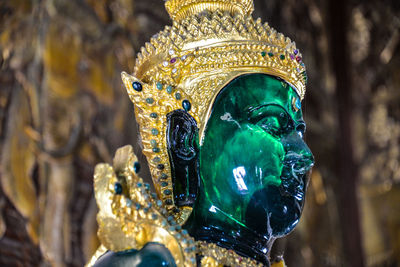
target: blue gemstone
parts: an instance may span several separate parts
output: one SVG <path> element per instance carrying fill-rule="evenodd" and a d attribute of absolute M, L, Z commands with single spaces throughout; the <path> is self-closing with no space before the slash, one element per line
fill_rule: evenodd
<path fill-rule="evenodd" d="M 299 98 L 297 98 L 295 103 L 296 107 L 296 108 L 300 110 L 301 108 L 301 102 Z"/>
<path fill-rule="evenodd" d="M 152 147 L 156 147 L 157 145 L 157 144 L 156 140 L 152 139 L 151 141 L 150 139 L 150 143 Z"/>
<path fill-rule="evenodd" d="M 144 185 L 147 191 L 148 190 L 150 189 L 150 185 L 147 183 L 144 184 Z"/>
<path fill-rule="evenodd" d="M 138 203 L 136 203 L 135 206 L 138 211 L 141 207 L 142 206 Z"/>
<path fill-rule="evenodd" d="M 172 191 L 171 193 L 171 190 L 167 189 L 165 191 L 164 189 L 164 194 L 167 195 L 171 195 Z"/>
<path fill-rule="evenodd" d="M 157 200 L 156 205 L 157 203 L 157 206 L 161 207 L 162 205 L 162 201 L 161 200 Z"/>
<path fill-rule="evenodd" d="M 138 173 L 140 171 L 141 167 L 140 163 L 139 162 L 135 162 L 134 165 L 134 169 L 135 173 Z"/>
<path fill-rule="evenodd" d="M 142 185 L 141 181 L 140 183 L 139 181 L 137 184 L 137 187 L 141 187 Z"/>
<path fill-rule="evenodd" d="M 156 87 L 158 90 L 162 90 L 163 89 L 163 85 L 159 82 L 157 82 Z"/>
<path fill-rule="evenodd" d="M 119 195 L 122 194 L 122 185 L 118 182 L 117 181 L 114 185 L 114 188 L 115 194 Z"/>
<path fill-rule="evenodd" d="M 165 179 L 168 178 L 168 175 L 164 173 L 161 174 L 161 179 Z"/>
<path fill-rule="evenodd" d="M 176 93 L 175 96 L 176 99 L 179 100 L 181 99 L 181 94 L 180 93 Z"/>
<path fill-rule="evenodd" d="M 159 170 L 162 170 L 166 167 L 162 164 L 158 164 L 157 167 Z"/>
<path fill-rule="evenodd" d="M 155 147 L 151 150 L 155 153 L 156 153 L 160 152 L 160 149 L 156 147 Z"/>
<path fill-rule="evenodd" d="M 133 82 L 132 85 L 133 89 L 139 92 L 142 91 L 142 87 L 141 83 L 137 82 Z"/>
<path fill-rule="evenodd" d="M 187 100 L 183 100 L 182 105 L 182 106 L 185 111 L 189 111 L 191 108 L 191 103 Z"/>
<path fill-rule="evenodd" d="M 153 104 L 154 103 L 154 99 L 152 98 L 147 98 L 146 101 L 148 104 Z"/>
<path fill-rule="evenodd" d="M 164 187 L 168 186 L 168 183 L 167 182 L 163 182 L 162 181 L 161 186 Z"/>
<path fill-rule="evenodd" d="M 157 214 L 152 213 L 154 214 L 152 214 L 152 219 L 155 220 L 158 218 Z"/>
<path fill-rule="evenodd" d="M 150 117 L 155 119 L 156 118 L 158 117 L 157 113 L 152 113 L 151 112 Z"/>
<path fill-rule="evenodd" d="M 168 85 L 170 86 L 166 86 L 168 87 L 166 89 L 167 93 L 172 93 L 172 86 Z"/>
<path fill-rule="evenodd" d="M 151 131 L 152 134 L 154 135 L 158 135 L 158 133 L 159 133 L 157 129 L 153 128 Z"/>

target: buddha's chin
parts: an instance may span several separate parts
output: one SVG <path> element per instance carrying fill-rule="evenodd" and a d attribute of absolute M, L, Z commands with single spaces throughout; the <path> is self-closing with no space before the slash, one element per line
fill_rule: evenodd
<path fill-rule="evenodd" d="M 301 215 L 303 203 L 294 197 L 281 194 L 280 188 L 274 185 L 269 185 L 253 194 L 246 210 L 246 217 L 245 215 L 246 226 L 267 238 L 276 237 L 280 237 L 285 235 L 292 231 L 297 224 Z"/>

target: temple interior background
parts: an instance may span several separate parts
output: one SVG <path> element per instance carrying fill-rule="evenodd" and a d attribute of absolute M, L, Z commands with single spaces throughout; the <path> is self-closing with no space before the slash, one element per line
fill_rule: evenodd
<path fill-rule="evenodd" d="M 0 4 L 0 142 L 1 177 L 0 208 L 0 266 L 82 266 L 88 260 L 99 244 L 96 235 L 96 206 L 93 195 L 92 178 L 95 163 L 110 162 L 116 149 L 127 144 L 135 145 L 135 151 L 145 167 L 145 158 L 141 155 L 133 109 L 120 79 L 121 71 L 132 72 L 137 51 L 154 34 L 171 23 L 161 0 L 2 0 Z M 358 0 L 255 0 L 254 17 L 260 17 L 277 30 L 294 40 L 302 53 L 309 77 L 304 109 L 307 131 L 305 138 L 314 154 L 316 162 L 311 178 L 303 216 L 297 228 L 287 237 L 276 241 L 270 257 L 283 255 L 288 267 L 325 266 L 400 266 L 400 2 L 396 0 L 364 1 Z M 140 173 L 145 178 L 149 178 L 148 170 L 144 169 Z"/>

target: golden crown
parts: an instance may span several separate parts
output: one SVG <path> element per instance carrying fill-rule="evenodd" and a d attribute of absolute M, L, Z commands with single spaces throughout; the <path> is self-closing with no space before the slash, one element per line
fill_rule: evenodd
<path fill-rule="evenodd" d="M 166 115 L 174 110 L 183 109 L 196 119 L 199 129 L 200 144 L 202 142 L 203 134 L 215 98 L 222 88 L 236 77 L 248 73 L 264 73 L 279 77 L 291 85 L 303 100 L 305 92 L 306 78 L 305 68 L 300 54 L 292 41 L 266 24 L 262 24 L 260 19 L 255 21 L 251 16 L 253 0 L 168 0 L 165 5 L 173 21 L 172 26 L 168 26 L 149 41 L 137 56 L 134 76 L 122 72 L 122 78 L 131 100 L 136 106 L 135 113 L 138 124 L 139 122 L 143 146 L 143 152 L 147 157 L 152 177 L 157 193 L 167 207 L 180 223 L 190 214 L 191 208 L 182 208 L 179 213 L 174 213 L 174 202 L 171 178 L 171 171 L 166 142 Z"/>
<path fill-rule="evenodd" d="M 227 11 L 232 15 L 239 14 L 249 16 L 253 12 L 254 8 L 253 4 L 253 0 L 189 0 L 168 0 L 165 5 L 168 12 L 170 16 L 173 20 L 178 21 L 195 14 L 202 13 L 205 9 L 209 12 L 222 11 Z"/>

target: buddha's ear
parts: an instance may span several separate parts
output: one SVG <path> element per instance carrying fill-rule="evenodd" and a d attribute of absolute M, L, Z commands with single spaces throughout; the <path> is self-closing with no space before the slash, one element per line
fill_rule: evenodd
<path fill-rule="evenodd" d="M 193 206 L 197 195 L 200 180 L 199 177 L 199 162 L 198 158 L 199 153 L 198 144 L 198 130 L 196 121 L 190 114 L 183 110 L 175 110 L 167 115 L 167 129 L 166 133 L 167 141 L 167 145 L 171 166 L 171 171 L 174 193 L 175 203 L 178 207 L 187 206 Z"/>

